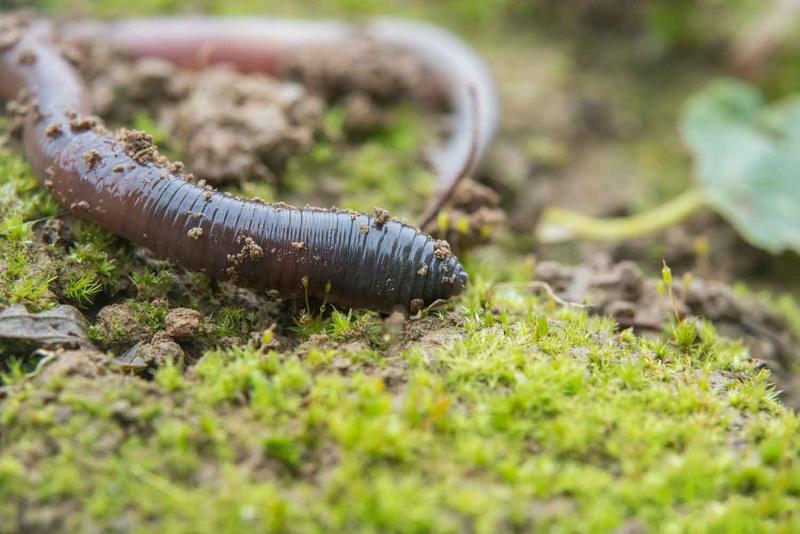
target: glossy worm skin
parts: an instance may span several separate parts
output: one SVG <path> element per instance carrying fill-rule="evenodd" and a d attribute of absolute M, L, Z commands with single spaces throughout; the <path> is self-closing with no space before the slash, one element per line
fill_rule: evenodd
<path fill-rule="evenodd" d="M 20 39 L 0 51 L 0 99 L 8 100 L 27 89 L 36 103 L 25 117 L 22 143 L 33 172 L 62 205 L 77 215 L 93 221 L 112 232 L 148 248 L 156 254 L 219 279 L 231 279 L 242 286 L 275 290 L 289 299 L 307 294 L 343 306 L 390 311 L 399 307 L 411 310 L 460 293 L 468 280 L 467 274 L 447 246 L 407 224 L 344 211 L 299 208 L 244 199 L 213 191 L 187 180 L 175 166 L 152 156 L 141 135 L 116 136 L 84 119 L 92 111 L 81 78 L 51 43 L 49 25 L 38 22 L 25 30 Z"/>
<path fill-rule="evenodd" d="M 459 177 L 474 169 L 464 167 L 465 162 L 477 163 L 493 137 L 499 120 L 499 100 L 494 82 L 487 66 L 475 52 L 455 35 L 441 28 L 424 23 L 392 18 L 376 18 L 359 24 L 327 20 L 304 20 L 260 17 L 157 17 L 103 22 L 78 22 L 65 24 L 60 30 L 67 37 L 82 39 L 88 38 L 126 50 L 136 56 L 160 57 L 183 67 L 195 67 L 215 63 L 228 63 L 245 72 L 266 72 L 281 77 L 294 52 L 305 49 L 346 47 L 354 38 L 367 38 L 378 43 L 405 49 L 445 81 L 449 99 L 454 109 L 451 135 L 444 146 L 431 149 L 429 158 L 443 190 Z"/>

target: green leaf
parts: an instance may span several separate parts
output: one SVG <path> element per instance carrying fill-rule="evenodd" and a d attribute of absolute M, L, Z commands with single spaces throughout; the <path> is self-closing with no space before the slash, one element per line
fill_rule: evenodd
<path fill-rule="evenodd" d="M 681 128 L 683 137 L 695 156 L 698 180 L 710 204 L 734 226 L 744 238 L 754 245 L 776 253 L 789 249 L 800 252 L 800 98 L 791 99 L 775 105 L 767 105 L 757 91 L 747 85 L 732 81 L 719 81 L 689 100 L 683 114 Z"/>

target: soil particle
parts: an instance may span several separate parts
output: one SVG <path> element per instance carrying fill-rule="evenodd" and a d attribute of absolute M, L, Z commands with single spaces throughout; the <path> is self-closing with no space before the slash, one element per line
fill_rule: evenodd
<path fill-rule="evenodd" d="M 203 325 L 202 321 L 203 317 L 201 313 L 195 310 L 187 308 L 175 308 L 168 313 L 166 317 L 166 327 L 165 329 L 166 335 L 178 341 L 191 341 L 203 332 Z"/>
<path fill-rule="evenodd" d="M 120 121 L 127 120 L 143 110 L 153 113 L 157 111 L 161 105 L 174 102 L 186 96 L 188 88 L 184 79 L 176 74 L 175 67 L 167 61 L 155 58 L 144 58 L 131 61 L 127 56 L 106 46 L 96 45 L 89 48 L 78 64 L 85 78 L 92 81 L 89 86 L 94 107 L 98 113 L 111 120 Z"/>
<path fill-rule="evenodd" d="M 89 150 L 83 154 L 84 164 L 91 170 L 102 160 L 102 158 L 99 153 L 95 150 Z"/>
<path fill-rule="evenodd" d="M 352 94 L 360 94 L 381 105 L 404 99 L 411 99 L 432 108 L 444 108 L 447 102 L 446 83 L 427 68 L 411 53 L 400 48 L 395 48 L 367 39 L 349 43 L 346 47 L 335 47 L 305 48 L 288 58 L 287 73 L 290 78 L 299 81 L 331 102 Z"/>
<path fill-rule="evenodd" d="M 94 351 L 66 351 L 57 354 L 52 360 L 46 363 L 41 369 L 36 378 L 37 382 L 48 382 L 55 377 L 75 377 L 96 378 L 104 373 L 104 369 L 108 367 L 110 360 L 101 353 Z"/>
<path fill-rule="evenodd" d="M 63 131 L 60 123 L 56 122 L 53 122 L 46 127 L 45 131 L 45 135 L 50 138 L 54 138 L 62 135 Z"/>
<path fill-rule="evenodd" d="M 153 337 L 151 342 L 140 345 L 136 352 L 136 356 L 149 366 L 160 367 L 170 360 L 177 362 L 183 361 L 185 355 L 183 349 L 165 332 L 158 332 Z"/>
<path fill-rule="evenodd" d="M 260 260 L 264 256 L 263 248 L 256 243 L 251 237 L 247 237 L 239 236 L 236 243 L 242 246 L 241 250 L 236 254 L 227 255 L 227 260 L 229 265 L 226 271 L 231 280 L 235 280 L 239 277 L 242 267 L 247 260 L 256 261 Z M 202 217 L 202 212 L 198 216 Z"/>
<path fill-rule="evenodd" d="M 443 233 L 438 221 L 434 220 L 425 230 L 447 239 L 455 250 L 462 250 L 478 243 L 486 241 L 491 234 L 493 229 L 503 223 L 506 218 L 505 211 L 499 207 L 500 203 L 500 195 L 488 186 L 476 182 L 470 179 L 465 179 L 456 190 L 453 196 L 443 209 L 447 213 L 447 218 L 450 222 Z"/>
<path fill-rule="evenodd" d="M 153 143 L 153 139 L 151 135 L 145 132 L 136 130 L 121 129 L 118 133 L 117 137 L 123 142 L 125 151 L 129 156 L 134 157 L 135 155 L 152 147 Z"/>
<path fill-rule="evenodd" d="M 25 120 L 30 114 L 38 114 L 38 110 L 36 100 L 31 98 L 30 93 L 24 90 L 19 93 L 15 99 L 9 100 L 6 104 L 6 112 L 10 120 L 9 131 L 12 135 L 16 135 L 20 133 Z"/>
<path fill-rule="evenodd" d="M 162 114 L 168 130 L 185 147 L 188 158 L 204 179 L 216 183 L 243 178 L 260 178 L 271 179 L 284 171 L 287 160 L 293 155 L 307 151 L 312 146 L 314 137 L 322 129 L 324 104 L 297 84 L 282 82 L 260 75 L 243 75 L 224 68 L 211 68 L 199 74 L 183 74 L 192 77 L 188 94 L 175 108 Z"/>
<path fill-rule="evenodd" d="M 85 132 L 91 130 L 97 126 L 97 121 L 95 118 L 87 117 L 75 117 L 70 119 L 70 127 L 72 131 L 78 133 Z"/>
<path fill-rule="evenodd" d="M 409 309 L 411 313 L 415 313 L 420 311 L 424 307 L 424 303 L 423 299 L 417 298 L 410 300 L 409 307 Z"/>
<path fill-rule="evenodd" d="M 443 261 L 449 258 L 452 254 L 449 243 L 444 240 L 436 240 L 434 244 L 434 257 L 439 260 Z"/>
<path fill-rule="evenodd" d="M 428 272 L 429 268 L 428 265 L 424 265 L 417 270 L 417 274 L 420 276 L 425 276 Z"/>
<path fill-rule="evenodd" d="M 144 165 L 155 162 L 162 166 L 168 166 L 169 162 L 159 156 L 157 148 L 154 146 L 152 136 L 143 131 L 122 129 L 116 133 L 116 138 L 123 143 L 125 153 L 140 165 Z"/>
<path fill-rule="evenodd" d="M 23 32 L 30 23 L 30 19 L 25 13 L 8 13 L 6 14 L 0 14 L 0 52 L 14 47 L 20 40 Z"/>
<path fill-rule="evenodd" d="M 73 202 L 70 206 L 70 210 L 75 211 L 90 212 L 91 208 L 90 204 L 84 200 Z"/>
<path fill-rule="evenodd" d="M 203 229 L 200 227 L 192 227 L 187 233 L 188 237 L 195 240 L 199 240 L 203 235 Z"/>
<path fill-rule="evenodd" d="M 43 226 L 41 236 L 43 241 L 48 244 L 55 245 L 62 243 L 64 239 L 65 225 L 64 221 L 59 218 L 54 218 L 47 220 Z"/>
<path fill-rule="evenodd" d="M 390 219 L 390 215 L 388 210 L 379 207 L 375 207 L 374 214 L 373 224 L 377 229 L 381 229 Z"/>
<path fill-rule="evenodd" d="M 117 354 L 122 354 L 133 345 L 138 342 L 145 342 L 150 340 L 153 332 L 149 330 L 138 321 L 132 308 L 126 304 L 112 304 L 101 309 L 97 316 L 95 326 L 99 331 L 105 334 L 104 341 L 105 347 Z"/>
<path fill-rule="evenodd" d="M 301 241 L 297 241 L 299 242 L 291 242 L 291 246 L 296 250 L 300 251 L 304 249 L 305 247 L 305 242 Z"/>
<path fill-rule="evenodd" d="M 246 237 L 242 240 L 240 237 L 240 244 L 242 244 L 242 248 L 239 255 L 242 259 L 248 259 L 257 260 L 263 257 L 263 250 L 251 237 Z"/>
<path fill-rule="evenodd" d="M 464 179 L 454 193 L 450 203 L 453 206 L 465 212 L 470 213 L 484 207 L 496 208 L 500 203 L 500 195 L 488 186 L 479 183 L 471 179 Z"/>

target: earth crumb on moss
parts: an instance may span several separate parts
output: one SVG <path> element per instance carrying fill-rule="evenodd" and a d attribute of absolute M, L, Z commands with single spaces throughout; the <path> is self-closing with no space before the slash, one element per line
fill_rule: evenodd
<path fill-rule="evenodd" d="M 165 329 L 166 335 L 177 340 L 189 341 L 201 333 L 202 327 L 202 314 L 196 310 L 185 308 L 176 308 L 169 311 L 165 319 Z"/>

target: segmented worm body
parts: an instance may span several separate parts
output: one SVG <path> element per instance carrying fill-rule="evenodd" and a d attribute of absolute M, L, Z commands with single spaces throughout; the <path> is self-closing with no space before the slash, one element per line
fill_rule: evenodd
<path fill-rule="evenodd" d="M 138 132 L 111 133 L 88 114 L 92 111 L 82 80 L 51 42 L 51 29 L 47 23 L 38 22 L 22 29 L 4 30 L 0 40 L 0 98 L 8 100 L 27 90 L 29 97 L 23 132 L 24 150 L 36 177 L 72 212 L 180 264 L 247 287 L 276 290 L 289 299 L 307 295 L 345 306 L 389 311 L 398 307 L 413 310 L 460 293 L 469 278 L 445 242 L 437 241 L 412 226 L 388 218 L 384 212 L 373 217 L 346 211 L 295 207 L 241 199 L 203 186 L 182 173 L 182 168 L 159 156 L 148 135 Z M 239 59 L 243 67 L 251 61 L 262 71 L 267 48 L 249 47 L 255 56 L 244 56 L 243 41 L 230 41 L 230 32 L 242 34 L 244 22 L 238 22 L 214 40 L 212 32 L 199 37 L 215 42 L 223 59 Z M 154 34 L 137 37 L 167 51 L 183 50 L 167 38 L 174 33 L 160 21 L 138 21 L 109 30 L 117 36 L 151 27 Z"/>

